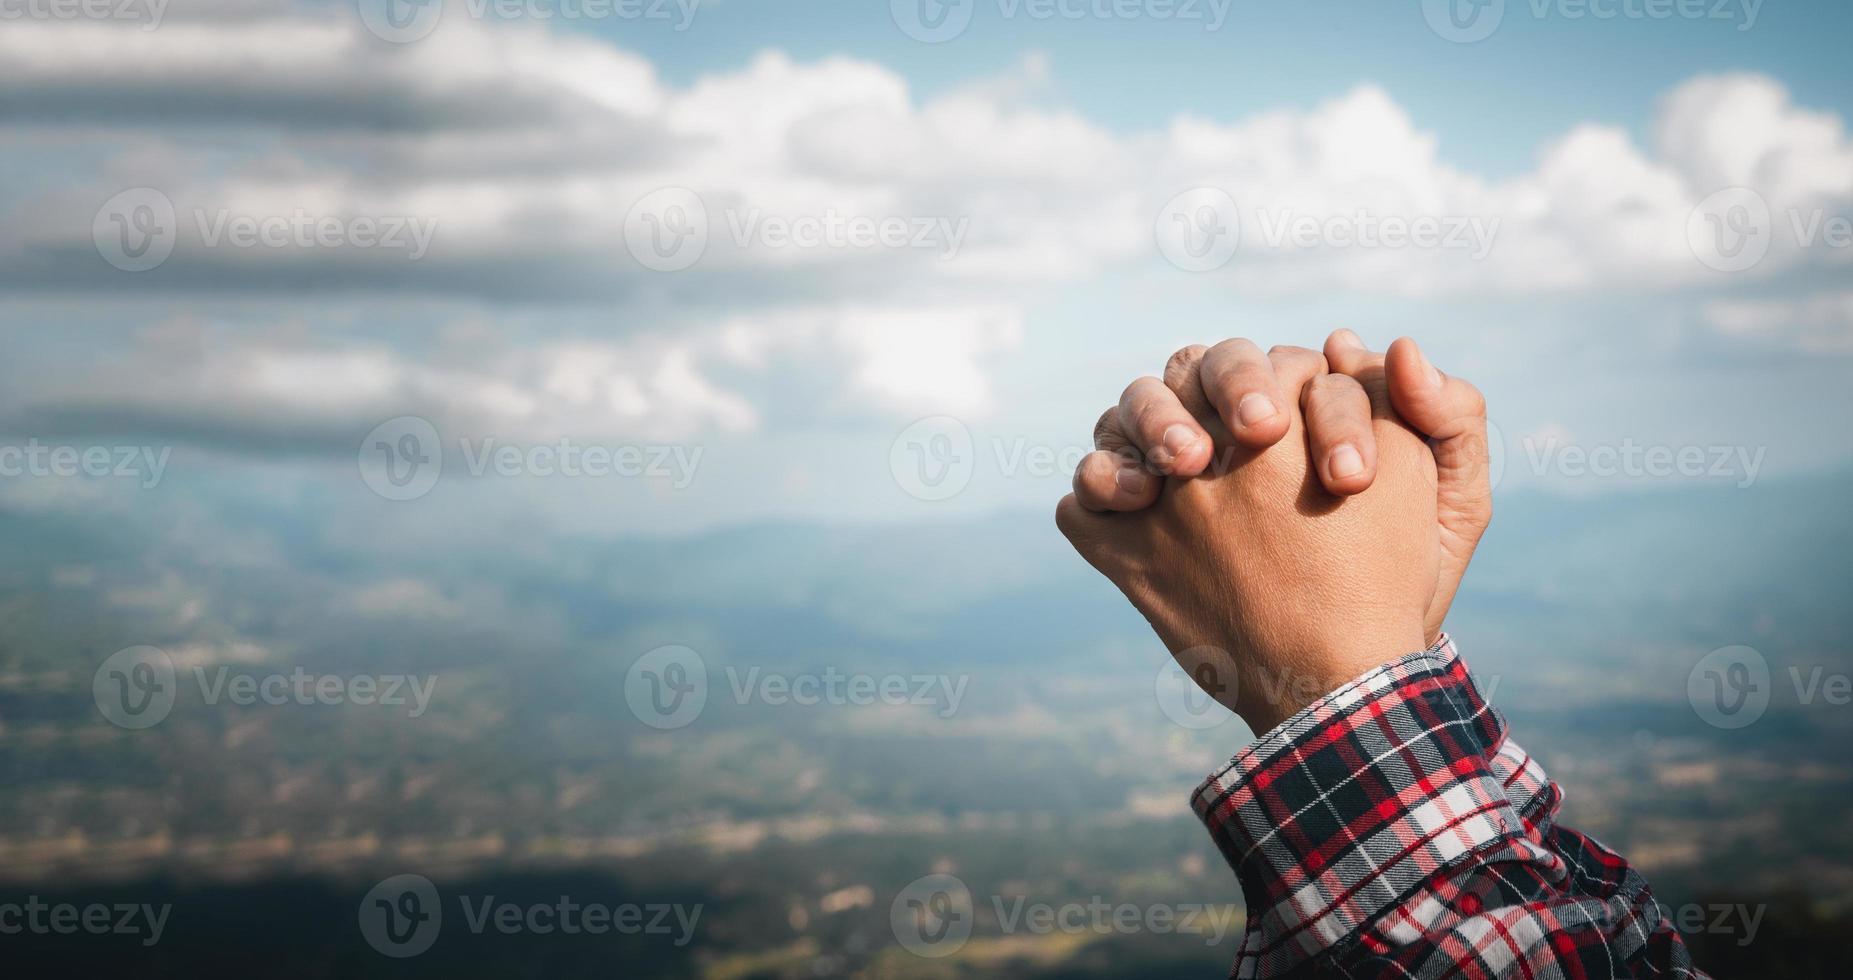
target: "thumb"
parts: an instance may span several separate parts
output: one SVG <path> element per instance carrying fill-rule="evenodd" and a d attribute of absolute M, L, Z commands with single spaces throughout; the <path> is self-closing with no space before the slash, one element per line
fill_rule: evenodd
<path fill-rule="evenodd" d="M 1443 558 L 1440 583 L 1427 623 L 1431 639 L 1438 634 L 1478 542 L 1492 519 L 1492 504 L 1485 400 L 1477 388 L 1463 380 L 1446 376 L 1432 366 L 1412 339 L 1402 338 L 1393 343 L 1386 354 L 1386 380 L 1392 405 L 1405 422 L 1429 437 L 1437 468 L 1437 514 L 1440 524 Z"/>
<path fill-rule="evenodd" d="M 1385 370 L 1392 406 L 1405 421 L 1432 440 L 1442 492 L 1487 498 L 1490 512 L 1489 460 L 1485 401 L 1483 396 L 1470 382 L 1445 375 L 1431 365 L 1414 340 L 1406 337 L 1394 341 L 1387 352 Z"/>

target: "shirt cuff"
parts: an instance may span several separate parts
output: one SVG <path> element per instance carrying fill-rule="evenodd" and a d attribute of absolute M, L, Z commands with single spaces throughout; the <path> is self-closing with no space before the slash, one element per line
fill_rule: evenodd
<path fill-rule="evenodd" d="M 1344 945 L 1438 873 L 1523 834 L 1523 823 L 1505 789 L 1512 767 L 1499 759 L 1506 725 L 1482 696 L 1446 634 L 1434 646 L 1372 670 L 1302 710 L 1246 747 L 1196 789 L 1191 803 L 1242 883 L 1248 907 L 1248 934 L 1243 951 L 1266 976 Z"/>

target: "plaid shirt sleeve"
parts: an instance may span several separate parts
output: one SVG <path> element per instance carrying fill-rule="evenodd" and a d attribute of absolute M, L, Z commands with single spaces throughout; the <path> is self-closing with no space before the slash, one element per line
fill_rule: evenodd
<path fill-rule="evenodd" d="M 1321 699 L 1244 749 L 1195 791 L 1193 806 L 1241 881 L 1248 909 L 1247 929 L 1231 977 L 1553 978 L 1704 977 L 1642 876 L 1593 839 L 1554 824 L 1562 793 L 1525 751 L 1506 738 L 1505 722 L 1485 701 L 1448 636 L 1433 647 L 1374 670 Z"/>

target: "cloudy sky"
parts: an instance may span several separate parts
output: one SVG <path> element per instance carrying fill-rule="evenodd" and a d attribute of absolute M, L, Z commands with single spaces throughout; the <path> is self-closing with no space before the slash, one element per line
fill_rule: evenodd
<path fill-rule="evenodd" d="M 1839 3 L 1504 0 L 1469 18 L 1439 2 L 1282 5 L 1106 0 L 498 2 L 138 1 L 99 21 L 20 0 L 0 23 L 0 428 L 6 444 L 171 450 L 159 488 L 121 480 L 0 482 L 11 506 L 156 511 L 214 498 L 328 502 L 401 525 L 491 514 L 598 532 L 688 530 L 770 518 L 907 520 L 1054 504 L 1101 408 L 1179 345 L 1236 335 L 1308 345 L 1347 325 L 1378 346 L 1409 333 L 1486 390 L 1505 451 L 1503 489 L 1631 493 L 1696 480 L 1776 479 L 1853 464 L 1847 371 L 1853 352 L 1853 70 L 1842 55 L 1853 12 Z M 1628 446 L 1703 453 L 1706 473 L 1594 472 L 1562 450 L 1623 460 Z M 610 452 L 607 474 L 563 478 L 536 446 Z M 427 488 L 380 477 L 428 457 L 434 432 L 442 478 Z"/>

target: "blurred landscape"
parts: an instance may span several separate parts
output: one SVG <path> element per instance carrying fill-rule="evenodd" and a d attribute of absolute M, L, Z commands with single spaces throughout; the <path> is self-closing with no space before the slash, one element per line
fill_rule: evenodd
<path fill-rule="evenodd" d="M 13 937 L 77 973 L 118 963 L 166 976 L 234 968 L 248 946 L 278 956 L 276 975 L 551 975 L 615 963 L 673 976 L 1079 976 L 1225 969 L 1239 940 L 1240 888 L 1185 805 L 1192 786 L 1249 737 L 1237 719 L 1200 731 L 1171 722 L 1154 692 L 1163 652 L 1134 611 L 1072 554 L 1043 513 L 914 526 L 753 525 L 686 537 L 526 540 L 517 555 L 462 530 L 443 546 L 361 558 L 311 517 L 256 505 L 208 542 L 164 521 L 98 523 L 7 512 L 0 665 L 0 867 L 5 894 L 173 904 L 159 945 Z M 1853 834 L 1837 815 L 1853 802 L 1852 719 L 1843 705 L 1800 703 L 1783 679 L 1790 665 L 1847 673 L 1853 538 L 1838 477 L 1737 490 L 1704 488 L 1592 498 L 1506 497 L 1450 625 L 1515 734 L 1568 790 L 1564 820 L 1628 854 L 1668 903 L 1768 905 L 1753 937 L 1705 926 L 1690 938 L 1721 967 L 1824 952 L 1853 895 Z M 448 926 L 430 954 L 398 963 L 372 955 L 352 925 L 361 897 L 383 877 L 421 873 L 447 893 L 700 905 L 695 941 L 681 947 L 652 936 L 485 936 Z M 435 678 L 428 706 L 204 703 L 192 668 L 350 675 L 394 670 Z M 1056 905 L 1099 897 L 1115 903 L 1222 906 L 1237 918 L 1227 935 L 1001 931 L 997 913 L 1018 900 Z M 958 702 L 802 705 L 733 693 L 750 669 L 796 677 L 838 672 L 965 679 Z M 949 958 L 918 958 L 897 944 L 889 907 L 907 883 L 932 872 L 955 874 L 978 896 L 971 940 Z M 1687 674 L 1710 649 L 1753 645 L 1778 677 L 1766 716 L 1740 731 L 1707 726 L 1687 697 Z M 139 643 L 167 651 L 181 675 L 173 711 L 150 729 L 124 730 L 101 715 L 92 682 L 105 657 Z M 626 673 L 644 652 L 671 643 L 697 650 L 709 673 L 707 705 L 684 727 L 658 731 L 626 704 Z"/>
<path fill-rule="evenodd" d="M 1225 976 L 1244 926 L 1241 892 L 1186 799 L 1251 733 L 1195 693 L 1129 604 L 1067 548 L 1050 516 L 1115 393 L 1189 343 L 1317 344 L 1339 326 L 1380 350 L 1400 334 L 1488 395 L 1498 512 L 1448 623 L 1514 734 L 1567 790 L 1563 819 L 1638 863 L 1706 969 L 1723 978 L 1845 978 L 1853 916 L 1853 520 L 1846 503 L 1853 458 L 1853 4 L 1477 2 L 1267 4 L 979 0 L 0 0 L 0 970 L 11 976 L 890 978 Z"/>

